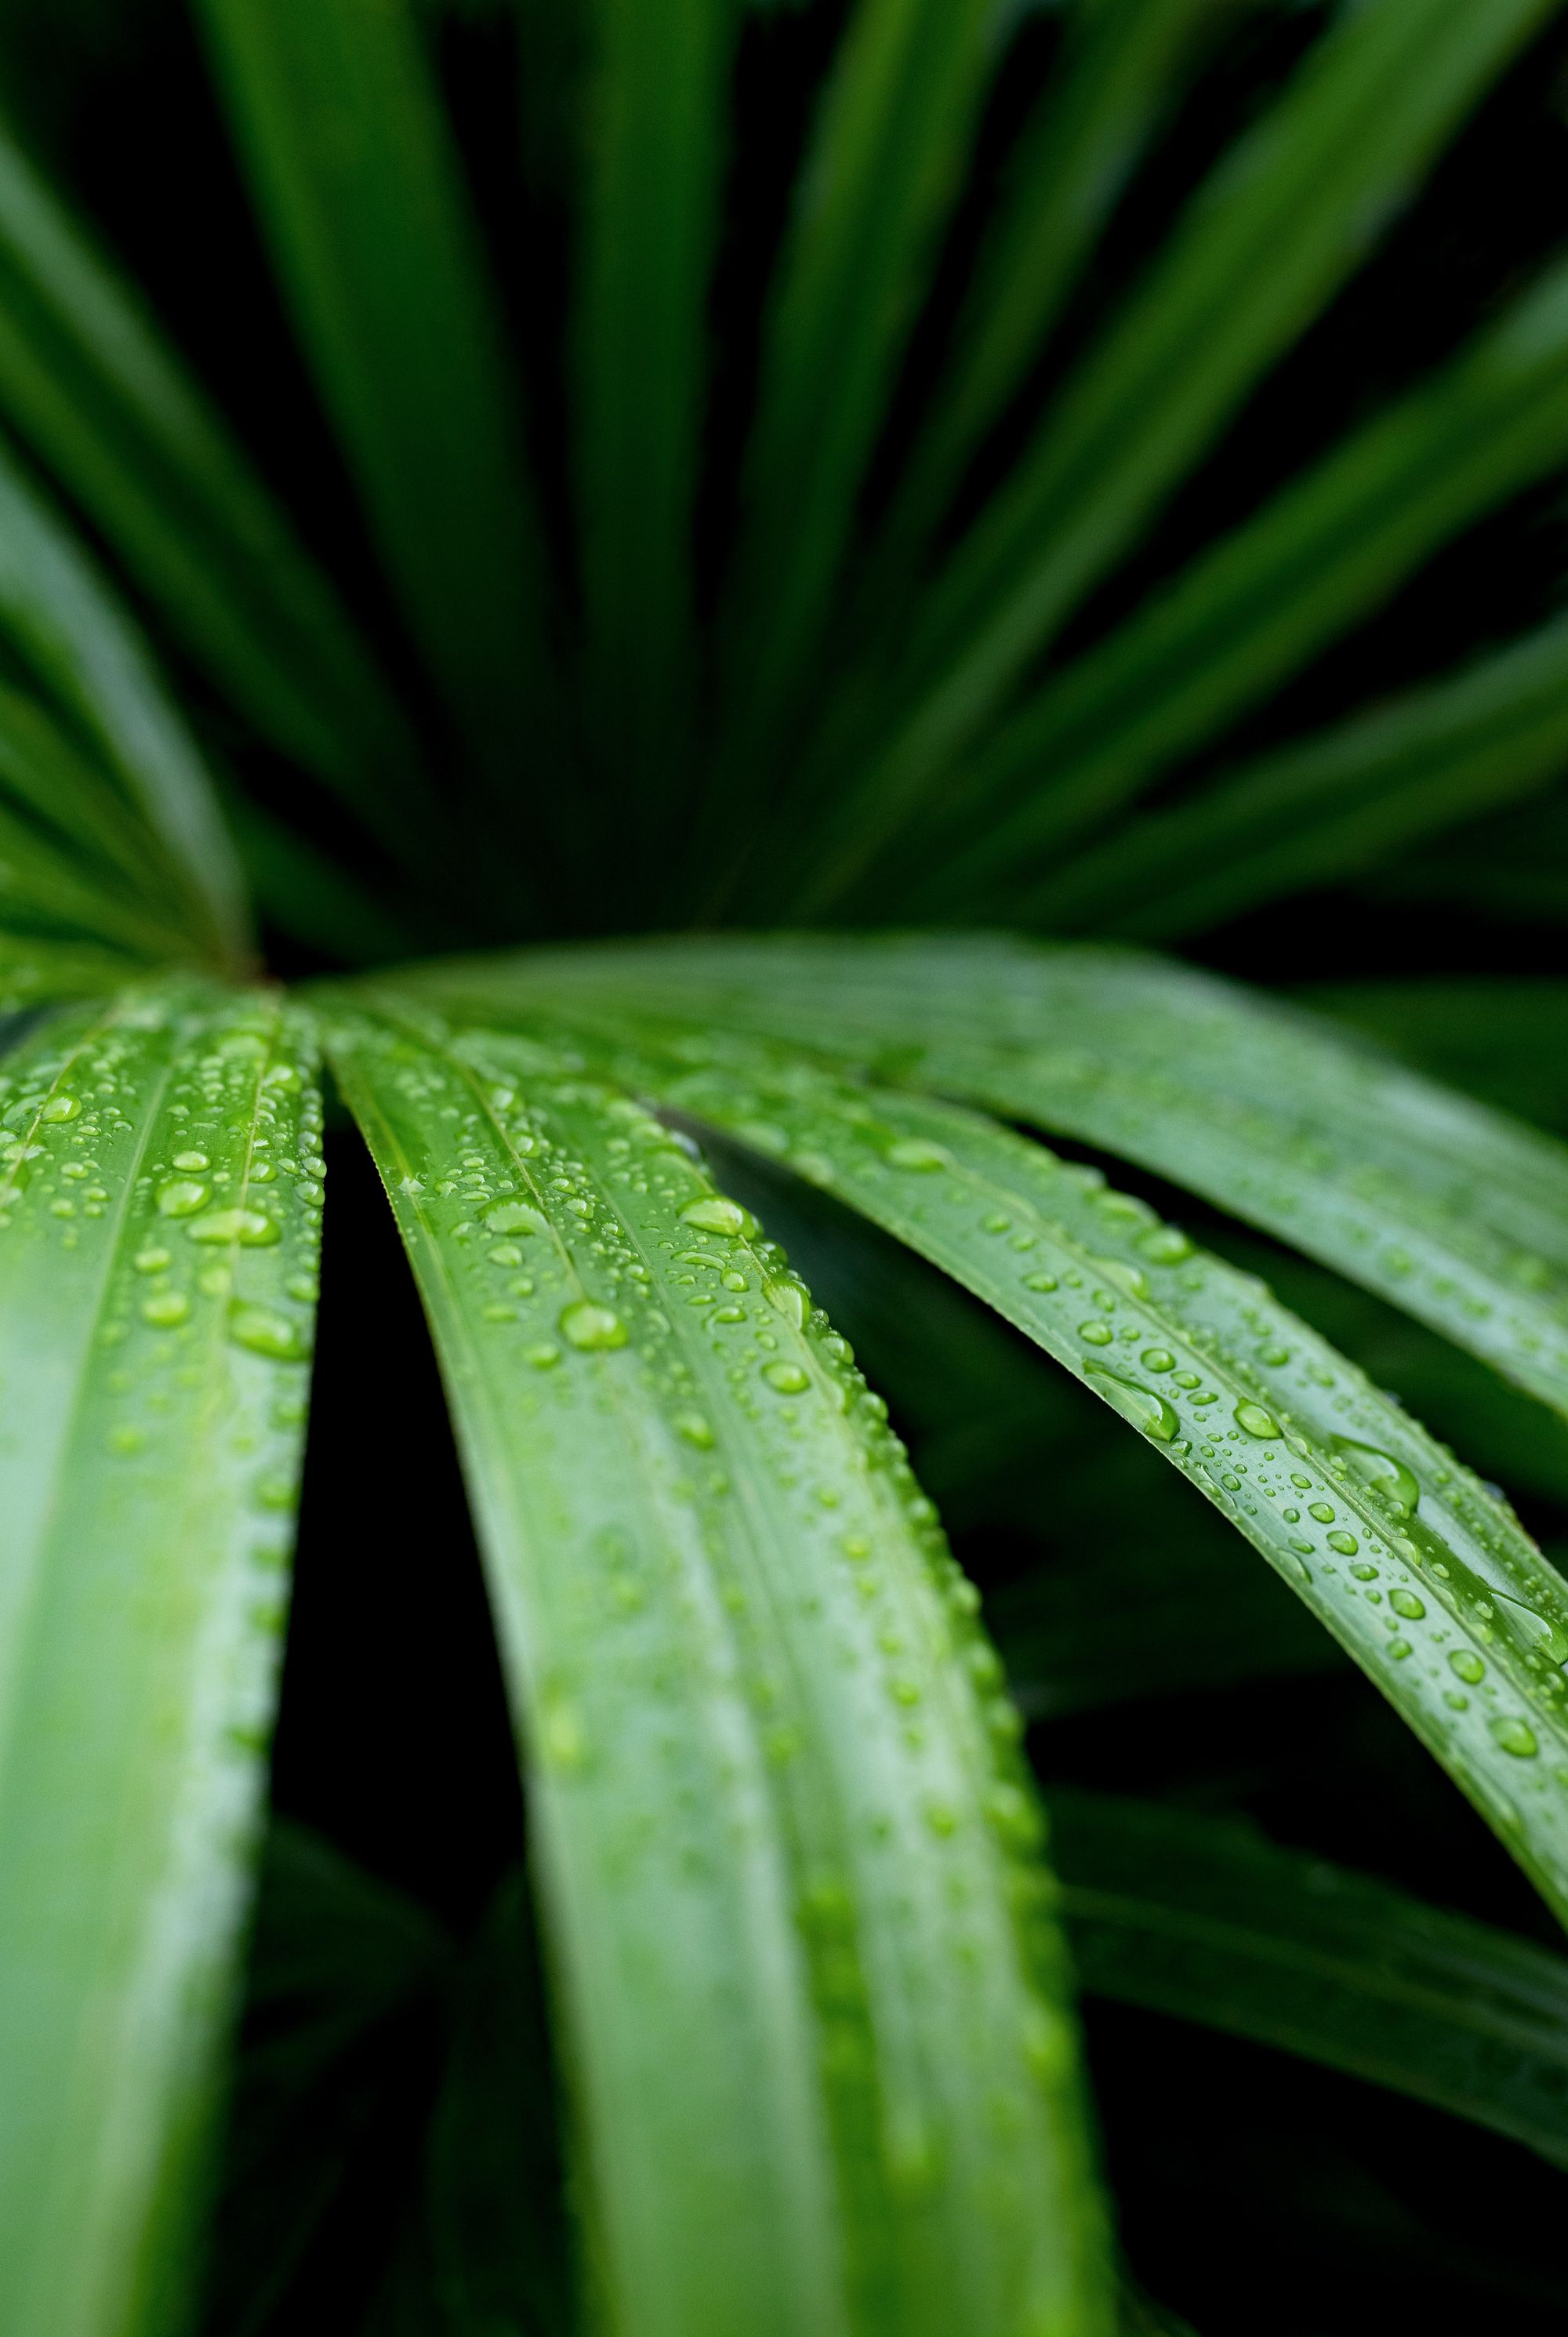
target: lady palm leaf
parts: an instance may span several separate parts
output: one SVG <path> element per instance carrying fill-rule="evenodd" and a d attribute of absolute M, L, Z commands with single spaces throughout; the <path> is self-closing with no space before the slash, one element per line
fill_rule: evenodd
<path fill-rule="evenodd" d="M 1568 1157 L 1281 1002 L 1103 947 L 909 933 L 922 916 L 1200 937 L 1216 921 L 1532 791 L 1560 769 L 1559 625 L 1531 613 L 1458 678 L 1434 676 L 1264 753 L 1227 743 L 1439 548 L 1565 468 L 1562 277 L 1460 320 L 1470 338 L 1149 593 L 1128 565 L 1230 421 L 1335 299 L 1445 143 L 1556 11 L 1547 0 L 1369 0 L 1303 43 L 1131 283 L 1103 249 L 1141 159 L 1211 54 L 1229 54 L 1205 0 L 1100 0 L 1050 37 L 934 0 L 863 0 L 839 24 L 687 1 L 532 7 L 199 0 L 194 15 L 271 262 L 364 516 L 386 590 L 367 592 L 312 484 L 288 514 L 259 482 L 299 475 L 286 443 L 254 459 L 28 158 L 24 8 L 0 33 L 15 138 L 0 146 L 0 2321 L 42 2337 L 169 2337 L 193 2294 L 211 2108 L 221 2082 L 303 1422 L 315 1292 L 319 1049 L 369 1149 L 423 1296 L 462 1449 L 526 1790 L 535 1897 L 565 2105 L 557 2112 L 541 2049 L 487 2052 L 486 2006 L 528 1993 L 514 2044 L 540 2013 L 529 1903 L 514 1885 L 461 1961 L 396 1895 L 311 1868 L 294 1921 L 364 1945 L 359 1996 L 300 2048 L 295 2102 L 417 1998 L 467 2008 L 457 2019 L 423 2178 L 366 2335 L 484 2319 L 631 2337 L 1101 2337 L 1177 2326 L 1121 2274 L 1100 2199 L 1062 1922 L 1093 1987 L 1371 2078 L 1532 2145 L 1563 2151 L 1563 1969 L 1545 1949 L 1424 1909 L 1189 1815 L 1058 1794 L 1061 1900 L 1020 1746 L 1024 1711 L 1123 1714 L 1154 1688 L 1346 1668 L 1343 1650 L 1482 1814 L 1556 1913 L 1568 1913 L 1568 1590 L 1505 1499 L 1314 1325 L 1361 1354 L 1382 1337 L 1377 1300 L 1425 1325 L 1399 1379 L 1557 1502 L 1566 1478 L 1556 1422 L 1503 1384 L 1568 1413 Z M 1003 1665 L 882 1401 L 766 1226 L 834 1218 L 829 1258 L 871 1238 L 947 1278 L 946 1313 L 898 1287 L 888 1392 L 916 1357 L 934 1414 L 962 1379 L 971 1300 L 1002 1344 L 977 1370 L 967 1438 L 926 1439 L 934 1488 L 984 1522 L 1051 1511 L 1081 1547 L 994 1600 Z M 449 957 L 388 972 L 412 953 L 654 923 L 673 903 L 854 904 L 902 930 Z M 330 2137 L 265 2178 L 278 2187 L 271 2264 L 225 2208 L 211 2295 L 240 2327 L 289 2313 L 332 2189 Z M 1257 1252 L 1217 1218 L 1203 1242 L 1001 1120 L 1124 1159 L 1318 1262 Z M 294 995 L 234 986 L 251 972 L 231 828 L 270 929 L 336 972 Z M 747 181 L 761 65 L 779 70 L 799 173 L 766 199 Z M 1467 1083 L 1564 1123 L 1540 1063 L 1455 1054 Z M 271 1868 L 252 1974 L 253 2008 L 285 2022 Z M 1230 772 L 1135 823 L 1123 814 L 1200 749 Z M 1459 1043 L 1420 1000 L 1381 1002 L 1418 1056 Z M 1222 1525 L 1268 1565 L 1224 1587 Z M 525 83 L 514 136 L 492 85 L 515 57 Z M 490 211 L 513 171 L 532 250 Z M 397 864 L 350 865 L 342 810 Z"/>

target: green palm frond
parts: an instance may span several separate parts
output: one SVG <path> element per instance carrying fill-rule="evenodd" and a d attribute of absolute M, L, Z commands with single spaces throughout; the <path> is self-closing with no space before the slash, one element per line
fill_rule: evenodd
<path fill-rule="evenodd" d="M 1391 0 L 1292 12 L 1231 0 L 1098 0 L 1004 12 L 966 0 L 191 0 L 51 17 L 28 0 L 0 28 L 0 2322 L 31 2337 L 272 2337 L 318 2306 L 333 2247 L 360 2250 L 338 2321 L 368 2336 L 1093 2337 L 1183 2327 L 1122 2258 L 1092 2106 L 1108 2001 L 1295 2056 L 1568 2164 L 1568 1013 L 1554 967 L 1454 971 L 1488 909 L 1560 924 L 1567 720 L 1556 537 L 1568 452 L 1568 218 L 1504 238 L 1398 366 L 1346 352 L 1358 301 L 1397 286 L 1465 124 L 1541 122 L 1565 25 L 1552 0 Z M 461 1910 L 417 1903 L 394 1858 L 301 1824 L 292 1685 L 261 1824 L 308 1413 L 327 1117 L 352 1176 L 368 1149 L 426 1313 L 475 1530 L 523 1807 Z M 403 1487 L 381 1398 L 419 1348 L 381 1350 L 328 1227 L 324 1397 L 309 1453 L 299 1647 L 341 1599 L 358 1675 L 386 1621 L 385 1549 L 327 1548 L 321 1485 Z M 1357 1713 L 1356 1794 L 1394 1850 L 1313 1862 L 1236 1823 L 1244 1762 L 1181 1779 L 1195 1722 L 1266 1714 L 1251 1769 L 1327 1781 L 1323 1714 Z M 1455 587 L 1463 640 L 1414 642 L 1433 568 L 1494 544 L 1531 576 L 1500 612 Z M 1478 1865 L 1493 1921 L 1403 1858 L 1416 1806 Z M 426 1529 L 408 1495 L 419 1630 L 461 1569 L 461 1512 Z M 157 122 L 182 225 L 98 147 Z M 1301 903 L 1318 942 L 1274 958 L 1245 921 Z M 1458 939 L 1377 981 L 1443 903 Z M 1331 909 L 1382 950 L 1336 945 Z"/>

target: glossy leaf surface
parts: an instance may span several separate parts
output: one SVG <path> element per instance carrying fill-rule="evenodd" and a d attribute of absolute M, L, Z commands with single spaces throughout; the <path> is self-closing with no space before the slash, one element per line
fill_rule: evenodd
<path fill-rule="evenodd" d="M 505 962 L 482 978 L 479 995 L 627 1002 L 787 1038 L 1117 1153 L 1195 1191 L 1379 1293 L 1562 1411 L 1568 1403 L 1568 1159 L 1553 1141 L 1441 1089 L 1314 1019 L 1174 963 L 1103 948 L 1039 947 L 995 936 L 853 941 L 812 938 L 658 944 Z M 433 986 L 460 998 L 474 974 L 457 964 L 430 974 Z"/>
<path fill-rule="evenodd" d="M 1072 2043 L 1031 1809 L 1011 1748 L 1017 1725 L 961 1579 L 876 1403 L 779 1252 L 642 1109 L 542 1046 L 477 1033 L 452 1042 L 389 1001 L 376 1013 L 330 1005 L 332 1063 L 379 1166 L 419 1279 L 455 1405 L 526 1758 L 539 1882 L 561 1990 L 606 2281 L 622 2324 L 637 2332 L 850 2331 L 1099 2332 L 1104 2318 Z"/>
<path fill-rule="evenodd" d="M 0 2323 L 44 2337 L 139 2337 L 174 2324 L 191 2279 L 194 2221 L 211 2155 L 212 2096 L 268 1740 L 305 1403 L 319 1206 L 319 1118 L 308 1019 L 272 1000 L 178 984 L 124 992 L 114 1005 L 66 1010 L 5 1058 L 0 1080 Z"/>

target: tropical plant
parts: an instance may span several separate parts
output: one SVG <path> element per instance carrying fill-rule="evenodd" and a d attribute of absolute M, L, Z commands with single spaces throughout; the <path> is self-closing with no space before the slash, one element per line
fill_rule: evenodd
<path fill-rule="evenodd" d="M 1416 2161 L 1506 2137 L 1507 2237 L 1461 2258 L 1371 2199 L 1365 2246 L 1532 2329 L 1563 2310 L 1553 2269 L 1514 2245 L 1515 2203 L 1568 2161 L 1568 1966 L 1465 1803 L 1558 1918 L 1568 1914 L 1568 1589 L 1479 1460 L 1547 1524 L 1567 1509 L 1568 1124 L 1561 986 L 1473 976 L 1485 905 L 1560 918 L 1568 623 L 1554 609 L 1568 428 L 1568 216 L 1479 201 L 1489 155 L 1562 157 L 1553 0 L 1082 0 L 1056 11 L 974 0 L 729 1 L 145 0 L 114 11 L 15 4 L 0 44 L 0 2329 L 30 2337 L 341 2328 L 674 2337 L 1093 2337 L 1181 2326 L 1141 2293 L 1163 2261 L 1115 2239 L 1088 2101 L 1075 1990 L 1320 2065 L 1416 2101 Z M 266 1791 L 309 1403 L 328 1118 L 342 1282 L 318 1385 L 296 1675 L 324 1600 L 346 1619 L 314 1693 L 349 1716 L 389 1840 L 419 1695 L 355 1702 L 397 1609 L 435 1676 L 463 1529 L 419 1491 L 432 1404 L 358 1162 L 374 1159 L 429 1322 L 475 1523 L 526 1798 L 527 1889 L 501 1743 L 479 1725 L 503 1875 L 482 1923 L 289 1802 L 288 1744 Z M 1338 1864 L 1244 1823 L 1253 1774 L 1322 1757 L 1324 1804 L 1365 1815 Z M 1465 902 L 1447 981 L 1379 984 L 1325 914 L 1407 943 Z M 477 1628 L 437 1714 L 459 1734 L 493 1690 Z M 1359 2325 L 1249 2290 L 1234 2328 Z M 1213 969 L 1317 977 L 1319 1011 Z M 1329 1758 L 1328 1711 L 1363 1732 Z"/>

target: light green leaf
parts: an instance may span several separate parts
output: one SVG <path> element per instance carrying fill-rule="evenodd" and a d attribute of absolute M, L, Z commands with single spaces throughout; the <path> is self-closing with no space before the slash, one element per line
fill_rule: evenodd
<path fill-rule="evenodd" d="M 83 510 L 181 640 L 266 740 L 342 788 L 375 822 L 397 769 L 398 719 L 329 586 L 312 563 L 219 417 L 128 287 L 64 209 L 11 139 L 0 131 L 0 410 Z"/>
<path fill-rule="evenodd" d="M 1568 2165 L 1568 1961 L 1517 1936 L 1439 1911 L 1374 1880 L 1269 1845 L 1247 1826 L 1094 1794 L 1053 1792 L 1049 1804 L 1075 1956 L 1089 1991 L 1174 2015 L 1303 2055 L 1483 2124 L 1529 2146 L 1557 2165 Z"/>
<path fill-rule="evenodd" d="M 420 974 L 429 995 L 478 1000 L 493 1014 L 504 998 L 563 1005 L 593 1000 L 720 1022 L 877 1066 L 892 1078 L 970 1100 L 1120 1155 L 1197 1192 L 1367 1286 L 1479 1356 L 1559 1411 L 1568 1409 L 1568 1159 L 1553 1141 L 1437 1087 L 1321 1022 L 1169 961 L 1097 947 L 1040 947 L 999 937 L 942 935 L 853 942 L 823 937 L 674 943 L 453 964 Z"/>
<path fill-rule="evenodd" d="M 709 282 L 716 243 L 731 55 L 739 15 L 732 0 L 594 0 L 588 13 L 598 47 L 589 95 L 589 170 L 579 271 L 577 456 L 588 637 L 587 703 L 604 768 L 619 775 L 630 812 L 645 797 L 650 813 L 685 780 L 697 671 L 693 565 L 694 495 L 706 403 Z"/>
<path fill-rule="evenodd" d="M 463 190 L 460 167 L 407 0 L 201 0 L 198 9 L 278 271 L 408 623 L 472 750 L 495 787 L 515 796 L 518 771 L 537 768 L 556 694 L 543 613 L 542 552 L 478 243 Z"/>
<path fill-rule="evenodd" d="M 381 1169 L 431 1315 L 470 1477 L 528 1770 L 535 1855 L 612 2310 L 632 2337 L 875 2330 L 1004 2337 L 1030 2325 L 1096 2337 L 1106 2322 L 1070 2029 L 1009 1706 L 961 1578 L 877 1404 L 778 1251 L 641 1108 L 529 1042 L 481 1035 L 446 1044 L 437 1027 L 351 1009 L 328 1001 L 333 1068 Z"/>
<path fill-rule="evenodd" d="M 130 888 L 152 914 L 176 912 L 185 904 L 179 875 L 113 778 L 40 702 L 0 682 L 0 792 L 56 835 L 84 874 L 108 875 Z"/>
<path fill-rule="evenodd" d="M 191 2272 L 194 2223 L 210 2159 L 215 2072 L 264 1765 L 304 1413 L 319 1200 L 319 1115 L 308 1020 L 266 994 L 236 997 L 185 982 L 124 993 L 109 1008 L 67 1010 L 5 1058 L 0 1092 L 0 2325 L 42 2337 L 147 2337 L 176 2324 Z"/>
<path fill-rule="evenodd" d="M 1004 190 L 952 336 L 952 355 L 918 442 L 887 533 L 902 552 L 921 540 L 949 502 L 970 459 L 1018 391 L 1161 117 L 1173 106 L 1203 42 L 1235 0 L 1120 0 L 1120 4 L 1075 9 L 1065 35 L 1068 45 L 1011 160 Z"/>
<path fill-rule="evenodd" d="M 209 776 L 181 718 L 166 694 L 138 631 L 59 518 L 11 459 L 0 452 L 0 629 L 9 647 L 63 714 L 82 730 L 121 783 L 182 892 L 196 941 L 231 964 L 243 953 L 243 912 L 238 872 Z"/>
<path fill-rule="evenodd" d="M 1071 863 L 1047 888 L 1053 924 L 1166 941 L 1393 859 L 1414 844 L 1549 785 L 1568 763 L 1568 621 L 1559 620 L 1465 671 L 1264 756 L 1223 776 L 1186 804 L 1114 830 L 1105 843 Z"/>
<path fill-rule="evenodd" d="M 858 0 L 821 96 L 813 144 L 807 157 L 765 337 L 762 381 L 743 485 L 746 510 L 733 591 L 732 755 L 752 760 L 806 681 L 829 611 L 867 459 L 933 254 L 932 247 L 956 188 L 991 50 L 992 7 L 983 0 Z"/>
<path fill-rule="evenodd" d="M 1347 279 L 1388 212 L 1417 181 L 1452 127 L 1549 13 L 1553 0 L 1490 0 L 1457 10 L 1449 0 L 1376 0 L 1347 13 L 1300 67 L 1292 87 L 1222 161 L 1118 318 L 1052 406 L 1035 441 L 947 563 L 915 625 L 903 627 L 890 702 L 902 709 L 841 811 L 840 850 L 859 861 L 898 831 L 910 804 L 926 797 L 1096 582 L 1129 550 L 1162 501 L 1211 442 L 1250 389 Z M 818 886 L 825 899 L 842 880 L 836 853 Z"/>
<path fill-rule="evenodd" d="M 1106 1189 L 1103 1178 L 961 1109 L 855 1080 L 809 1057 L 723 1033 L 573 1008 L 572 1021 L 592 1065 L 822 1184 L 984 1298 L 1127 1420 L 1239 1529 L 1362 1667 L 1476 1805 L 1560 1915 L 1568 1911 L 1568 1590 L 1507 1508 L 1256 1280 L 1203 1254 L 1141 1200 Z M 495 1014 L 499 1002 L 475 991 L 472 1010 Z"/>

